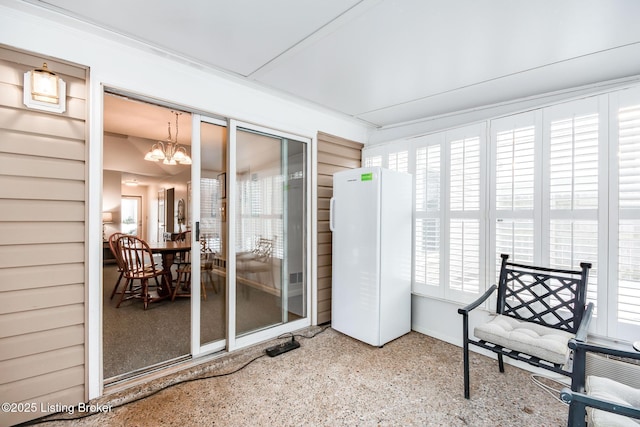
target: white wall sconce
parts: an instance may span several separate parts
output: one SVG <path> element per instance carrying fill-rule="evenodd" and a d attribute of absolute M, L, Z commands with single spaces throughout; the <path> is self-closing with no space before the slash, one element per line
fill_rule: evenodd
<path fill-rule="evenodd" d="M 24 104 L 29 108 L 59 113 L 63 113 L 66 109 L 66 83 L 57 75 L 49 70 L 46 61 L 41 68 L 26 72 L 24 75 Z"/>

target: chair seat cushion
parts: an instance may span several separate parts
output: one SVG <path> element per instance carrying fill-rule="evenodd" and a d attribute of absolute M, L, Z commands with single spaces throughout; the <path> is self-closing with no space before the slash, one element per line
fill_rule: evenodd
<path fill-rule="evenodd" d="M 557 364 L 565 364 L 569 353 L 568 341 L 575 336 L 570 333 L 530 322 L 522 321 L 505 315 L 497 315 L 487 323 L 477 326 L 474 330 L 474 335 L 480 339 L 513 350 L 527 354 Z"/>
<path fill-rule="evenodd" d="M 605 377 L 591 376 L 587 376 L 585 383 L 585 390 L 587 394 L 595 398 L 606 400 L 619 404 L 630 406 L 637 408 L 640 407 L 640 390 L 634 388 Z M 605 411 L 588 408 L 588 412 L 590 420 L 589 426 L 634 427 L 638 427 L 640 420 L 633 419 Z"/>

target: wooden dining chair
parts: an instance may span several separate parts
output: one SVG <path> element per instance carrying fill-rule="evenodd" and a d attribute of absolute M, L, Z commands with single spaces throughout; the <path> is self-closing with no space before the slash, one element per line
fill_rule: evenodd
<path fill-rule="evenodd" d="M 118 308 L 123 301 L 133 298 L 143 299 L 145 311 L 150 303 L 166 298 L 158 294 L 158 290 L 161 286 L 160 279 L 164 273 L 153 261 L 153 255 L 147 243 L 143 240 L 137 237 L 129 235 L 122 235 L 116 240 L 122 257 L 124 272 L 123 276 L 129 281 L 130 286 L 135 281 L 140 281 L 140 286 L 130 293 L 122 292 L 120 299 L 116 307 Z M 151 290 L 149 284 L 150 279 L 155 279 L 155 289 Z"/>
<path fill-rule="evenodd" d="M 174 301 L 177 296 L 190 296 L 192 267 L 191 258 L 191 251 L 183 252 L 183 260 L 178 266 L 177 271 L 178 275 L 172 295 L 172 301 Z M 206 241 L 201 241 L 200 261 L 201 281 L 201 291 L 202 297 L 205 301 L 207 297 L 204 277 L 208 278 L 210 283 L 211 283 L 215 293 L 219 293 L 212 276 L 213 254 L 206 246 Z"/>
<path fill-rule="evenodd" d="M 110 298 L 111 300 L 118 293 L 118 289 L 122 281 L 124 274 L 124 262 L 122 256 L 121 250 L 119 249 L 118 242 L 119 237 L 123 235 L 123 233 L 117 232 L 110 235 L 108 241 L 109 247 L 116 261 L 117 269 L 119 275 L 113 288 Z M 131 284 L 129 280 L 125 284 L 125 288 L 122 292 L 127 292 L 127 286 Z"/>

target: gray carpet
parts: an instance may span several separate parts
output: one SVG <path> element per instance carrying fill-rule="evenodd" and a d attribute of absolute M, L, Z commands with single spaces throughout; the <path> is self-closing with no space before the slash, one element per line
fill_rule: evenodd
<path fill-rule="evenodd" d="M 177 298 L 173 302 L 169 299 L 153 303 L 144 311 L 142 300 L 134 299 L 124 301 L 119 308 L 116 308 L 120 295 L 116 295 L 111 301 L 110 296 L 118 276 L 116 265 L 105 265 L 103 269 L 104 284 L 103 307 L 103 358 L 104 368 L 103 377 L 107 379 L 188 355 L 190 351 L 190 298 Z M 247 289 L 241 288 L 238 293 L 237 316 L 237 328 L 240 333 L 280 323 L 282 315 L 278 298 L 253 288 Z M 217 281 L 219 293 L 215 293 L 210 283 L 206 283 L 207 300 L 202 300 L 201 311 L 201 320 L 202 328 L 201 341 L 205 343 L 224 338 L 226 325 L 224 285 Z"/>
<path fill-rule="evenodd" d="M 185 383 L 162 390 L 147 398 L 115 408 L 109 412 L 64 424 L 71 426 L 203 426 L 459 426 L 566 426 L 567 407 L 531 381 L 529 372 L 507 365 L 505 374 L 499 374 L 496 360 L 474 354 L 471 358 L 471 400 L 465 400 L 463 396 L 461 349 L 457 347 L 418 333 L 412 332 L 380 348 L 373 347 L 329 329 L 312 339 L 299 339 L 302 347 L 274 358 L 262 357 L 234 374 Z M 273 341 L 203 364 L 196 368 L 100 399 L 101 403 L 119 403 L 139 398 L 177 381 L 204 375 L 226 373 L 237 369 L 263 352 Z M 310 335 L 317 327 L 302 332 Z"/>

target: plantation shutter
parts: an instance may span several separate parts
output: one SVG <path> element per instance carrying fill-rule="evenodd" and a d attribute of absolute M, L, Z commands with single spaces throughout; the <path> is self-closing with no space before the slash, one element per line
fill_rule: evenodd
<path fill-rule="evenodd" d="M 540 138 L 536 128 L 537 115 L 533 113 L 525 113 L 491 121 L 492 141 L 491 145 L 492 155 L 492 204 L 494 211 L 492 253 L 495 257 L 491 265 L 492 271 L 491 278 L 497 283 L 501 263 L 500 254 L 508 254 L 511 261 L 533 264 L 539 263 L 538 249 L 540 242 L 535 240 L 539 232 L 539 224 L 535 221 L 539 216 L 540 207 L 536 197 L 538 175 L 536 167 L 536 159 L 540 157 L 536 152 L 536 141 Z"/>
<path fill-rule="evenodd" d="M 599 151 L 601 131 L 598 98 L 594 97 L 583 101 L 544 110 L 546 139 L 545 144 L 548 155 L 546 163 L 548 180 L 545 197 L 548 207 L 548 264 L 554 268 L 578 269 L 581 262 L 592 262 L 587 295 L 589 301 L 597 303 L 598 262 L 600 241 L 599 228 Z"/>
<path fill-rule="evenodd" d="M 395 171 L 407 173 L 408 171 L 408 151 L 404 150 L 406 151 L 402 151 L 389 153 L 388 160 L 388 168 Z"/>
<path fill-rule="evenodd" d="M 617 161 L 617 193 L 618 205 L 617 244 L 617 259 L 611 260 L 618 265 L 614 270 L 617 275 L 617 303 L 615 309 L 615 320 L 618 331 L 617 336 L 623 335 L 637 337 L 640 332 L 640 89 L 626 91 L 621 95 L 622 101 L 617 111 Z"/>
<path fill-rule="evenodd" d="M 441 226 L 442 222 L 442 193 L 441 188 L 443 179 L 442 172 L 442 136 L 435 136 L 427 140 L 428 145 L 416 147 L 415 156 L 415 192 L 414 265 L 414 289 L 420 293 L 437 296 L 443 295 L 443 290 L 441 286 L 442 238 Z"/>
<path fill-rule="evenodd" d="M 447 133 L 448 164 L 449 168 L 448 181 L 449 222 L 448 227 L 448 295 L 455 295 L 455 299 L 464 301 L 471 299 L 480 293 L 484 289 L 483 277 L 484 271 L 483 238 L 481 225 L 482 221 L 481 215 L 482 211 L 481 201 L 484 197 L 481 184 L 483 175 L 481 142 L 484 126 L 463 129 L 462 131 Z"/>

